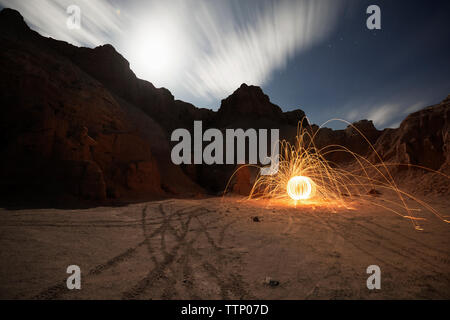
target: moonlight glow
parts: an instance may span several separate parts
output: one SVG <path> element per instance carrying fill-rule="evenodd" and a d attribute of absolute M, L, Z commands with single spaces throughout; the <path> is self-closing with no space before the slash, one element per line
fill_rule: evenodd
<path fill-rule="evenodd" d="M 174 76 L 183 63 L 183 53 L 185 50 L 181 35 L 177 24 L 170 23 L 166 19 L 160 18 L 142 23 L 138 23 L 127 44 L 125 45 L 132 69 L 136 72 L 138 76 L 147 79 L 157 79 L 158 86 L 162 86 L 167 85 Z"/>
<path fill-rule="evenodd" d="M 287 192 L 290 197 L 294 200 L 304 200 L 310 198 L 312 195 L 312 182 L 310 178 L 302 176 L 295 176 L 288 181 L 287 188 Z"/>

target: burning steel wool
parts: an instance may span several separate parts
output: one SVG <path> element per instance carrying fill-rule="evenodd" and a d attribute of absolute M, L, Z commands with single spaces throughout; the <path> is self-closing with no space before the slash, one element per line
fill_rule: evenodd
<path fill-rule="evenodd" d="M 314 142 L 318 130 L 313 131 L 311 127 L 304 128 L 300 123 L 297 131 L 296 142 L 292 144 L 284 140 L 280 142 L 279 171 L 273 175 L 261 175 L 257 176 L 247 200 L 266 200 L 270 203 L 278 203 L 297 206 L 324 207 L 329 208 L 334 211 L 338 208 L 353 209 L 353 205 L 373 205 L 378 206 L 410 220 L 418 231 L 422 229 L 417 221 L 426 219 L 413 216 L 415 211 L 427 211 L 432 213 L 444 222 L 449 223 L 442 215 L 425 202 L 402 190 L 398 187 L 388 167 L 396 164 L 384 163 L 367 138 L 355 127 L 343 120 L 339 120 L 348 124 L 365 139 L 378 159 L 377 163 L 372 163 L 365 157 L 353 152 L 341 145 L 329 145 L 319 149 Z M 348 167 L 342 167 L 327 160 L 326 156 L 333 152 L 343 152 L 351 155 L 354 160 Z M 377 198 L 378 190 L 382 190 L 384 195 L 381 201 Z M 439 172 L 429 169 L 428 170 L 440 174 Z M 232 176 L 228 182 L 227 189 L 231 180 Z"/>
<path fill-rule="evenodd" d="M 310 178 L 302 176 L 294 176 L 288 181 L 287 186 L 287 192 L 290 197 L 294 200 L 303 200 L 308 199 L 314 196 L 313 188 L 314 182 Z"/>

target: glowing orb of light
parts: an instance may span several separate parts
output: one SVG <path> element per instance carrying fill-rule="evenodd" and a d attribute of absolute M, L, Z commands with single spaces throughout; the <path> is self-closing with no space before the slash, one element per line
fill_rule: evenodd
<path fill-rule="evenodd" d="M 312 196 L 313 188 L 313 183 L 311 179 L 307 177 L 303 176 L 294 176 L 288 181 L 287 188 L 287 192 L 290 197 L 294 200 L 304 200 L 309 198 Z"/>

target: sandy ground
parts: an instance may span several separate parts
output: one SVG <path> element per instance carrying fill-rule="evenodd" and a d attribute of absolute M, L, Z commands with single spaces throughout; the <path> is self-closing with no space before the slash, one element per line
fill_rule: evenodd
<path fill-rule="evenodd" d="M 0 209 L 0 298 L 7 299 L 272 299 L 450 299 L 450 226 L 426 213 L 426 221 L 421 221 L 424 231 L 416 231 L 409 221 L 383 209 L 354 206 L 354 210 L 341 209 L 334 213 L 329 209 L 280 206 L 268 207 L 259 203 L 242 202 L 235 198 L 224 199 L 212 198 L 200 200 L 169 200 L 136 204 L 120 207 L 101 207 L 84 210 L 12 210 Z M 82 289 L 69 291 L 66 287 L 66 267 L 73 264 L 80 266 L 82 273 Z M 381 290 L 368 290 L 366 268 L 370 265 L 378 265 L 381 269 Z M 436 208 L 449 216 L 449 209 L 440 201 Z M 279 281 L 279 285 L 271 286 L 264 283 L 266 277 Z M 254 216 L 258 216 L 259 222 L 252 221 Z"/>

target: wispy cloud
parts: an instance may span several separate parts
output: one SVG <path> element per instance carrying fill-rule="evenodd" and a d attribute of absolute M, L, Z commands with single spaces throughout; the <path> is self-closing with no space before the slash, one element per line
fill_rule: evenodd
<path fill-rule="evenodd" d="M 398 114 L 399 110 L 402 106 L 398 105 L 389 104 L 387 105 L 378 106 L 370 110 L 367 116 L 368 119 L 373 121 L 375 125 L 381 127 L 390 124 L 393 120 L 395 115 Z"/>
<path fill-rule="evenodd" d="M 403 114 L 405 114 L 406 115 L 414 112 L 424 108 L 427 105 L 425 101 L 420 101 L 416 103 L 411 105 L 403 110 Z"/>
<path fill-rule="evenodd" d="M 129 1 L 125 2 L 84 0 L 45 0 L 23 1 L 0 0 L 1 5 L 19 10 L 34 29 L 46 35 L 78 45 L 95 46 L 110 42 L 128 59 L 136 74 L 160 86 L 165 86 L 174 91 L 183 91 L 204 99 L 220 99 L 231 93 L 242 83 L 265 85 L 275 71 L 285 67 L 294 55 L 320 42 L 333 30 L 344 0 L 335 1 L 319 0 L 240 1 L 236 0 L 213 0 Z M 82 11 L 82 30 L 69 30 L 66 26 L 66 7 L 72 4 L 78 5 Z"/>
<path fill-rule="evenodd" d="M 278 1 L 275 6 L 272 2 L 265 2 L 253 9 L 252 15 L 245 15 L 245 21 L 237 21 L 240 17 L 231 11 L 213 5 L 209 2 L 204 2 L 197 12 L 195 24 L 197 30 L 192 33 L 200 36 L 204 42 L 203 50 L 197 52 L 193 62 L 193 68 L 186 72 L 189 80 L 186 84 L 188 88 L 203 96 L 219 97 L 228 94 L 237 88 L 240 83 L 245 82 L 258 85 L 262 85 L 268 81 L 275 70 L 285 67 L 289 58 L 319 42 L 327 35 L 334 26 L 339 8 L 336 1 L 314 1 Z"/>
<path fill-rule="evenodd" d="M 391 127 L 392 128 L 398 127 L 401 121 L 407 115 L 423 108 L 426 106 L 424 102 L 418 102 L 413 104 L 403 101 L 397 101 L 386 104 L 359 104 L 358 107 L 345 108 L 349 110 L 346 116 L 346 120 L 353 121 L 364 119 L 372 120 L 375 126 L 379 128 Z"/>
<path fill-rule="evenodd" d="M 121 36 L 123 26 L 125 25 L 126 17 L 118 11 L 118 8 L 108 1 L 78 0 L 46 0 L 24 1 L 0 0 L 2 6 L 18 10 L 24 17 L 26 21 L 33 29 L 46 36 L 65 41 L 80 46 L 96 46 L 107 43 Z M 71 5 L 76 5 L 80 7 L 82 14 L 82 28 L 78 30 L 71 30 L 67 28 L 66 22 L 69 16 L 66 10 Z"/>

